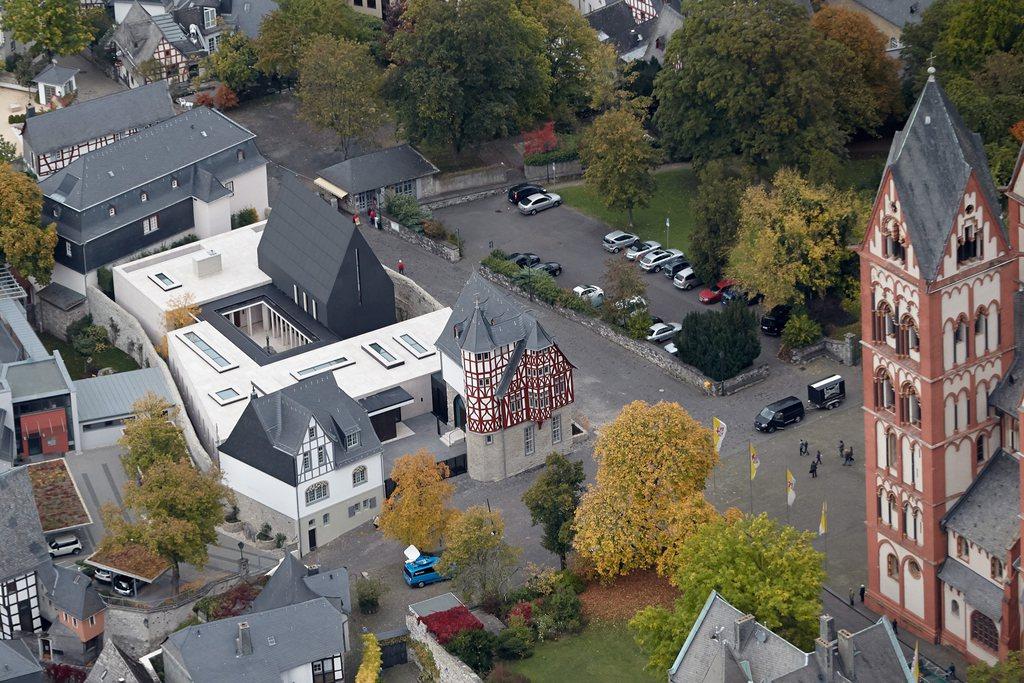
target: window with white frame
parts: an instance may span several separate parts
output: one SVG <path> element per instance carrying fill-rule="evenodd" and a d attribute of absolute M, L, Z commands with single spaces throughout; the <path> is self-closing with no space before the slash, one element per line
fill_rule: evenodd
<path fill-rule="evenodd" d="M 171 181 L 171 185 L 172 189 L 178 188 L 179 186 L 179 182 L 177 178 L 172 178 Z"/>
<path fill-rule="evenodd" d="M 325 499 L 329 497 L 328 484 L 322 481 L 314 484 L 306 489 L 305 494 L 305 499 L 307 506 Z"/>
<path fill-rule="evenodd" d="M 181 338 L 210 365 L 219 372 L 224 372 L 237 367 L 237 364 L 230 361 L 217 351 L 211 346 L 195 332 L 190 331 L 183 334 Z"/>
<path fill-rule="evenodd" d="M 323 446 L 317 446 L 317 467 L 323 466 L 326 459 L 326 448 Z"/>
<path fill-rule="evenodd" d="M 149 275 L 149 279 L 162 289 L 164 291 L 169 291 L 181 287 L 181 283 L 165 273 L 160 272 Z"/>
<path fill-rule="evenodd" d="M 404 361 L 399 358 L 389 349 L 379 342 L 372 342 L 362 345 L 363 350 L 385 367 L 389 369 L 404 364 Z"/>
<path fill-rule="evenodd" d="M 213 28 L 216 24 L 216 8 L 204 8 L 204 28 L 208 29 Z"/>
<path fill-rule="evenodd" d="M 354 364 L 354 362 L 344 357 L 337 358 L 322 362 L 312 366 L 295 371 L 290 373 L 295 379 L 300 380 L 304 378 L 318 373 L 343 367 Z"/>
<path fill-rule="evenodd" d="M 359 466 L 354 469 L 352 476 L 353 486 L 359 486 L 366 483 L 368 480 L 368 471 L 366 466 Z"/>
<path fill-rule="evenodd" d="M 158 230 L 158 219 L 157 215 L 153 215 L 143 220 L 143 231 L 144 235 L 150 234 Z"/>
<path fill-rule="evenodd" d="M 108 205 L 108 215 L 112 217 L 116 215 L 116 207 L 112 205 Z"/>
<path fill-rule="evenodd" d="M 317 307 L 317 302 L 315 299 L 311 299 L 311 314 L 314 320 L 316 320 L 318 316 Z"/>
<path fill-rule="evenodd" d="M 208 38 L 209 48 L 209 52 L 215 52 L 219 50 L 220 35 L 213 35 Z"/>
<path fill-rule="evenodd" d="M 524 451 L 525 455 L 532 455 L 535 451 L 535 431 L 533 425 L 529 425 L 524 428 Z"/>
<path fill-rule="evenodd" d="M 214 391 L 209 394 L 219 405 L 224 406 L 244 399 L 246 396 L 232 387 L 227 387 L 220 390 Z"/>
<path fill-rule="evenodd" d="M 359 432 L 354 432 L 354 433 L 345 435 L 345 443 L 346 449 L 350 449 L 358 446 L 360 442 L 359 437 Z"/>
<path fill-rule="evenodd" d="M 415 180 L 406 180 L 389 187 L 395 194 L 400 195 L 415 196 Z"/>
<path fill-rule="evenodd" d="M 556 444 L 562 442 L 562 430 L 561 415 L 553 415 L 551 421 L 552 443 Z"/>
<path fill-rule="evenodd" d="M 322 522 L 323 526 L 327 526 L 330 525 L 330 513 L 323 513 L 322 518 Z"/>
<path fill-rule="evenodd" d="M 417 338 L 410 333 L 402 333 L 393 337 L 396 342 L 397 342 L 414 356 L 418 359 L 426 358 L 434 354 L 434 350 L 429 348 Z"/>
<path fill-rule="evenodd" d="M 302 471 L 305 472 L 310 471 L 312 467 L 311 456 L 310 452 L 307 451 L 302 453 Z"/>
<path fill-rule="evenodd" d="M 316 438 L 316 427 L 311 425 L 308 429 L 308 438 L 311 440 Z"/>
<path fill-rule="evenodd" d="M 144 191 L 143 191 L 141 192 L 140 193 L 140 201 L 144 203 L 148 201 L 148 193 Z"/>

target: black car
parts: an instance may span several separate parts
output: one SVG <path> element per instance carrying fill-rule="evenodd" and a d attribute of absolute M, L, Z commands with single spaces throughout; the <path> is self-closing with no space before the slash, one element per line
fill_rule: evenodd
<path fill-rule="evenodd" d="M 787 305 L 777 305 L 762 317 L 760 321 L 760 326 L 763 333 L 768 336 L 780 336 L 791 315 L 791 307 Z"/>
<path fill-rule="evenodd" d="M 539 263 L 541 260 L 539 256 L 533 253 L 524 253 L 517 252 L 507 255 L 507 260 L 512 262 L 521 267 L 531 267 Z"/>
<path fill-rule="evenodd" d="M 525 198 L 535 194 L 547 192 L 544 188 L 538 185 L 530 183 L 521 183 L 510 187 L 507 191 L 507 199 L 510 204 L 516 205 Z"/>
<path fill-rule="evenodd" d="M 686 268 L 690 268 L 691 264 L 684 259 L 680 259 L 675 262 L 663 267 L 663 274 L 670 280 L 674 279 L 676 274 Z"/>
<path fill-rule="evenodd" d="M 795 396 L 790 396 L 765 406 L 755 418 L 754 423 L 755 428 L 759 431 L 771 433 L 783 428 L 790 424 L 799 423 L 805 415 L 805 408 L 803 402 Z"/>
<path fill-rule="evenodd" d="M 541 262 L 530 266 L 531 269 L 545 272 L 554 277 L 559 276 L 562 272 L 562 266 L 556 262 L 551 261 L 547 262 Z"/>

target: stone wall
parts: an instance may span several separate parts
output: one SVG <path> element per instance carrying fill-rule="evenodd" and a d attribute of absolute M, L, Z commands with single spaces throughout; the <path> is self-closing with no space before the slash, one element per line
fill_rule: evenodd
<path fill-rule="evenodd" d="M 66 329 L 72 323 L 80 319 L 89 313 L 88 306 L 78 305 L 67 311 L 61 309 L 38 297 L 32 307 L 35 313 L 35 318 L 39 327 L 61 340 L 66 341 Z"/>
<path fill-rule="evenodd" d="M 558 180 L 564 180 L 582 177 L 582 166 L 580 161 L 577 159 L 563 162 L 557 162 L 541 165 L 528 165 L 524 166 L 524 173 L 527 180 L 533 182 L 544 181 L 548 182 Z"/>
<path fill-rule="evenodd" d="M 166 363 L 159 355 L 138 321 L 96 287 L 91 286 L 87 287 L 87 304 L 95 324 L 102 325 L 108 329 L 112 344 L 134 358 L 141 367 L 155 367 L 159 368 L 175 404 L 180 409 L 176 422 L 183 432 L 186 443 L 194 461 L 204 472 L 212 467 L 211 454 L 204 448 L 187 415 L 182 397 Z"/>
<path fill-rule="evenodd" d="M 801 349 L 790 349 L 790 361 L 795 364 L 800 364 L 821 356 L 827 355 L 843 365 L 852 366 L 857 364 L 859 345 L 857 336 L 847 332 L 842 340 L 825 338 L 816 343 Z"/>
<path fill-rule="evenodd" d="M 422 201 L 421 204 L 430 210 L 435 210 L 470 202 L 503 193 L 505 192 L 505 187 L 503 183 L 502 186 L 486 188 L 448 196 L 440 199 Z"/>
<path fill-rule="evenodd" d="M 432 654 L 439 673 L 441 683 L 479 683 L 482 679 L 467 665 L 443 648 L 427 630 L 425 625 L 419 622 L 414 615 L 410 614 L 406 616 L 406 624 L 411 638 L 424 644 Z"/>
<path fill-rule="evenodd" d="M 444 306 L 413 280 L 385 266 L 385 270 L 393 282 L 395 299 L 396 312 L 399 319 L 404 320 L 416 317 L 442 309 Z"/>
<path fill-rule="evenodd" d="M 402 225 L 381 213 L 381 227 L 390 234 L 398 236 L 399 238 L 416 245 L 450 262 L 456 262 L 462 259 L 459 247 L 445 241 L 434 240 Z"/>
<path fill-rule="evenodd" d="M 297 526 L 296 521 L 260 502 L 235 491 L 235 503 L 239 511 L 238 515 L 242 525 L 242 532 L 248 542 L 256 542 L 256 535 L 264 523 L 269 523 L 271 527 L 271 537 L 280 532 L 286 535 L 288 544 L 297 542 Z M 269 541 L 269 545 L 274 546 L 274 541 Z"/>
<path fill-rule="evenodd" d="M 420 199 L 426 199 L 441 195 L 475 190 L 482 188 L 506 183 L 508 176 L 508 168 L 502 164 L 458 172 L 443 173 L 421 179 Z"/>
<path fill-rule="evenodd" d="M 508 278 L 485 267 L 481 267 L 480 272 L 487 279 L 531 300 L 534 305 L 554 311 L 578 323 L 657 366 L 674 378 L 692 385 L 711 395 L 722 396 L 730 394 L 762 381 L 768 377 L 769 369 L 767 364 L 751 368 L 731 379 L 721 382 L 713 381 L 696 368 L 682 362 L 655 346 L 643 340 L 633 340 L 598 318 L 558 306 L 551 305 L 533 297 Z"/>

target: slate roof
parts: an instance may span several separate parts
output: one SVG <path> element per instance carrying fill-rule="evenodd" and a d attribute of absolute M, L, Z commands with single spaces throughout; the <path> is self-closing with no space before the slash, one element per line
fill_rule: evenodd
<path fill-rule="evenodd" d="M 988 403 L 1002 412 L 1015 418 L 1024 400 L 1024 291 L 1014 290 L 1013 299 L 1013 310 L 1015 353 L 1009 369 L 989 394 Z M 1024 147 L 1022 147 L 1022 155 L 1024 155 Z"/>
<path fill-rule="evenodd" d="M 61 66 L 55 62 L 52 62 L 33 78 L 32 82 L 60 87 L 65 85 L 81 71 L 76 68 Z"/>
<path fill-rule="evenodd" d="M 409 611 L 414 615 L 421 618 L 433 614 L 451 609 L 463 605 L 462 601 L 452 593 L 448 592 L 415 603 L 408 606 Z"/>
<path fill-rule="evenodd" d="M 18 640 L 0 640 L 0 681 L 17 681 L 17 683 L 27 683 L 34 682 L 43 683 L 42 668 L 25 642 Z"/>
<path fill-rule="evenodd" d="M 945 528 L 963 536 L 991 554 L 1003 560 L 1020 535 L 1018 511 L 1020 485 L 1019 476 L 1019 464 L 1015 458 L 1000 448 L 942 520 Z"/>
<path fill-rule="evenodd" d="M 226 441 L 219 447 L 221 451 L 292 486 L 296 485 L 296 457 L 303 442 L 311 417 L 315 419 L 334 445 L 334 468 L 357 461 L 381 450 L 381 445 L 365 412 L 359 404 L 337 386 L 332 373 L 328 371 L 303 380 L 275 392 L 251 399 Z M 348 450 L 344 448 L 344 435 L 359 431 L 359 445 Z"/>
<path fill-rule="evenodd" d="M 408 144 L 398 146 L 351 158 L 319 171 L 317 175 L 334 185 L 352 194 L 382 188 L 408 180 L 412 180 L 437 173 L 439 169 Z"/>
<path fill-rule="evenodd" d="M 121 23 L 116 26 L 110 37 L 110 42 L 116 45 L 119 51 L 125 55 L 129 61 L 137 66 L 151 58 L 164 35 L 161 29 L 155 22 L 153 17 L 137 2 L 133 2 Z M 179 26 L 176 33 L 172 33 L 179 41 L 185 37 Z"/>
<path fill-rule="evenodd" d="M 380 392 L 365 397 L 358 400 L 359 403 L 368 414 L 374 413 L 395 406 L 406 403 L 413 400 L 413 396 L 400 386 L 395 386 Z"/>
<path fill-rule="evenodd" d="M 26 467 L 17 467 L 0 474 L 0 547 L 3 551 L 0 555 L 0 581 L 31 572 L 48 563 L 50 559 L 34 500 L 31 484 Z"/>
<path fill-rule="evenodd" d="M 586 14 L 585 17 L 592 29 L 597 32 L 600 39 L 611 44 L 620 55 L 635 49 L 646 42 L 646 37 L 639 29 L 632 10 L 624 0 L 616 0 Z"/>
<path fill-rule="evenodd" d="M 259 612 L 295 604 L 321 597 L 339 601 L 346 612 L 351 612 L 351 600 L 349 590 L 349 577 L 347 569 L 320 570 L 317 574 L 310 575 L 308 567 L 291 553 L 286 554 L 263 589 L 253 602 L 249 611 Z"/>
<path fill-rule="evenodd" d="M 349 575 L 347 569 L 343 567 L 329 570 L 320 569 L 319 573 L 304 578 L 303 580 L 307 587 L 319 596 L 334 600 L 338 600 L 342 606 L 343 611 L 350 614 L 352 610 Z"/>
<path fill-rule="evenodd" d="M 479 273 L 474 272 L 462 289 L 442 334 L 435 342 L 436 347 L 461 366 L 462 349 L 472 353 L 481 353 L 526 340 L 532 350 L 549 346 L 554 343 L 541 324 L 530 314 L 524 311 L 508 296 L 489 283 Z M 459 336 L 454 336 L 457 329 Z"/>
<path fill-rule="evenodd" d="M 106 606 L 93 586 L 90 578 L 81 572 L 65 568 L 59 565 L 51 564 L 52 571 L 41 572 L 41 578 L 48 598 L 61 610 L 80 620 L 83 620 L 104 610 Z"/>
<path fill-rule="evenodd" d="M 905 127 L 894 136 L 887 162 L 887 170 L 891 171 L 908 230 L 909 239 L 913 246 L 924 278 L 930 282 L 936 279 L 961 200 L 969 178 L 974 174 L 984 196 L 987 209 L 998 217 L 1001 210 L 998 196 L 988 165 L 980 135 L 969 131 L 933 74 L 926 83 Z M 1001 219 L 995 221 L 1006 236 Z"/>
<path fill-rule="evenodd" d="M 35 153 L 40 154 L 66 148 L 111 134 L 145 127 L 172 118 L 175 114 L 166 80 L 140 87 L 81 102 L 77 101 L 70 106 L 28 118 L 25 123 L 24 138 L 26 142 Z"/>
<path fill-rule="evenodd" d="M 173 403 L 174 399 L 159 368 L 151 367 L 80 380 L 74 382 L 77 398 L 78 418 L 81 423 L 85 423 L 123 418 L 132 415 L 132 405 L 148 393 L 153 393 Z"/>
<path fill-rule="evenodd" d="M 232 11 L 229 15 L 238 29 L 249 37 L 254 39 L 258 36 L 260 25 L 265 17 L 278 8 L 278 3 L 273 0 L 232 0 Z"/>
<path fill-rule="evenodd" d="M 344 652 L 344 616 L 323 597 L 302 603 L 257 613 L 252 613 L 190 627 L 170 635 L 164 645 L 165 657 L 178 658 L 194 681 L 245 681 L 249 683 L 280 683 L 282 673 L 296 667 Z M 239 655 L 236 651 L 237 625 L 243 621 L 249 624 L 253 654 Z"/>
<path fill-rule="evenodd" d="M 935 0 L 854 0 L 854 2 L 896 26 L 902 29 L 906 24 L 920 22 L 921 16 Z"/>
<path fill-rule="evenodd" d="M 43 194 L 60 203 L 79 211 L 112 199 L 131 189 L 160 178 L 255 138 L 254 134 L 220 113 L 208 107 L 198 107 L 82 156 L 39 183 Z"/>
<path fill-rule="evenodd" d="M 968 603 L 973 607 L 992 619 L 998 624 L 1001 620 L 1003 591 L 989 580 L 973 571 L 957 560 L 951 557 L 946 559 L 940 568 L 938 579 L 964 594 Z"/>
<path fill-rule="evenodd" d="M 122 680 L 126 683 L 153 683 L 153 680 L 143 665 L 122 650 L 108 637 L 101 652 L 84 683 L 107 683 L 118 682 Z"/>
<path fill-rule="evenodd" d="M 186 55 L 198 52 L 204 52 L 203 48 L 199 45 L 192 43 L 172 14 L 166 13 L 164 14 L 152 15 L 151 19 L 162 35 L 173 45 Z"/>

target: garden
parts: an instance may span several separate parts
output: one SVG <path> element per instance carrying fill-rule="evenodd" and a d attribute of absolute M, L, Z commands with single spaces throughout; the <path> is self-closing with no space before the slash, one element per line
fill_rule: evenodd
<path fill-rule="evenodd" d="M 63 341 L 49 334 L 44 333 L 39 336 L 48 352 L 59 351 L 73 381 L 95 376 L 102 369 L 109 368 L 115 373 L 138 369 L 139 365 L 133 358 L 114 346 L 117 330 L 94 324 L 90 314 L 68 326 L 66 333 L 67 341 Z"/>

